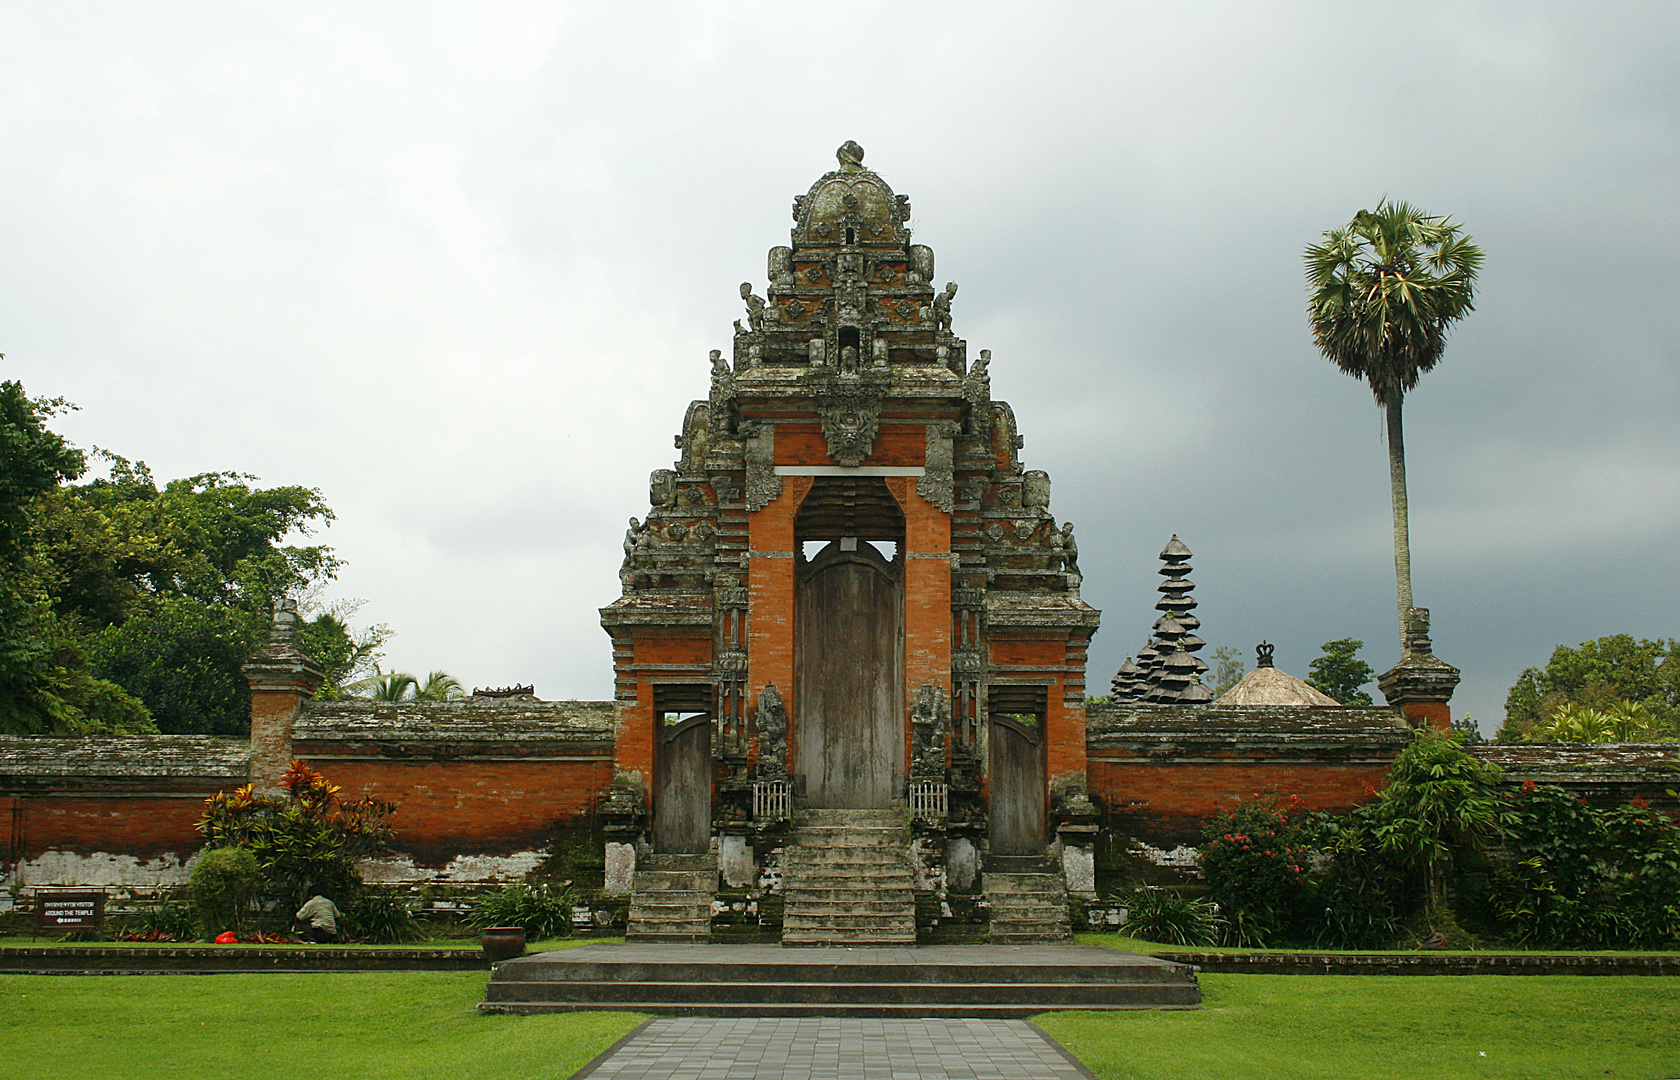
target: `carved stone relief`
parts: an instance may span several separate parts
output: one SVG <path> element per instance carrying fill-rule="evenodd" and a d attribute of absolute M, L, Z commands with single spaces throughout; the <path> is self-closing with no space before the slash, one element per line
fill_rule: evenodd
<path fill-rule="evenodd" d="M 746 473 L 745 507 L 748 511 L 760 510 L 782 494 L 782 479 L 774 473 L 774 425 L 750 422 L 742 424 Z"/>
<path fill-rule="evenodd" d="M 928 425 L 926 432 L 925 472 L 917 481 L 917 492 L 926 500 L 945 512 L 952 512 L 954 503 L 953 480 L 953 439 L 957 432 L 957 425 L 951 421 L 938 421 Z"/>
<path fill-rule="evenodd" d="M 945 735 L 948 725 L 944 690 L 935 684 L 925 684 L 917 689 L 911 712 L 913 755 L 910 772 L 914 779 L 944 780 L 946 773 Z"/>
<path fill-rule="evenodd" d="M 787 718 L 785 706 L 774 684 L 769 684 L 758 695 L 756 720 L 758 733 L 758 777 L 763 780 L 784 780 L 788 777 L 787 754 Z"/>

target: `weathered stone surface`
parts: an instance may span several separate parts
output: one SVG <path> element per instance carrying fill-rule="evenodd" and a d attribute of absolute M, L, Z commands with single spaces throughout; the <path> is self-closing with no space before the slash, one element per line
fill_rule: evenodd
<path fill-rule="evenodd" d="M 603 891 L 605 895 L 618 896 L 629 895 L 632 891 L 634 876 L 636 868 L 636 854 L 634 845 L 624 842 L 608 840 L 605 845 L 605 870 Z"/>

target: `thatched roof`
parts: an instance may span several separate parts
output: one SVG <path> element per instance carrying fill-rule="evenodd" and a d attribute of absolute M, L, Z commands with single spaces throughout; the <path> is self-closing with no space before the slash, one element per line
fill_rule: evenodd
<path fill-rule="evenodd" d="M 1217 706 L 1232 705 L 1257 706 L 1339 706 L 1339 702 L 1298 679 L 1269 665 L 1256 667 L 1223 695 L 1212 703 Z"/>

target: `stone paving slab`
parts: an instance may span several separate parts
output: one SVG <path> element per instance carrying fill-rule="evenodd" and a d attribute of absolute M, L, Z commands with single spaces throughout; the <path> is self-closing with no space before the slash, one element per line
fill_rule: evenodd
<path fill-rule="evenodd" d="M 651 1020 L 574 1076 L 591 1080 L 1094 1080 L 1093 1074 L 1034 1025 L 1022 1020 L 823 1018 L 720 1018 L 678 1017 Z"/>

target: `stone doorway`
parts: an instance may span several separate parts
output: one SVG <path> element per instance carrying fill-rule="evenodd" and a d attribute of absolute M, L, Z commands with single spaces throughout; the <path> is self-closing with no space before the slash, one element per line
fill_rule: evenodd
<path fill-rule="evenodd" d="M 673 684 L 654 687 L 656 731 L 654 770 L 654 846 L 659 853 L 696 854 L 708 852 L 711 833 L 712 774 L 711 749 L 711 686 L 703 684 Z"/>
<path fill-rule="evenodd" d="M 848 537 L 829 542 L 811 561 L 800 566 L 796 582 L 795 673 L 796 772 L 804 775 L 806 806 L 837 809 L 888 808 L 903 797 L 906 734 L 903 692 L 903 556 L 890 560 L 868 542 Z"/>
<path fill-rule="evenodd" d="M 1044 736 L 1047 688 L 1043 686 L 993 686 L 988 694 L 990 718 L 989 743 L 989 786 L 990 854 L 998 856 L 1044 855 L 1047 843 L 1047 792 Z"/>

